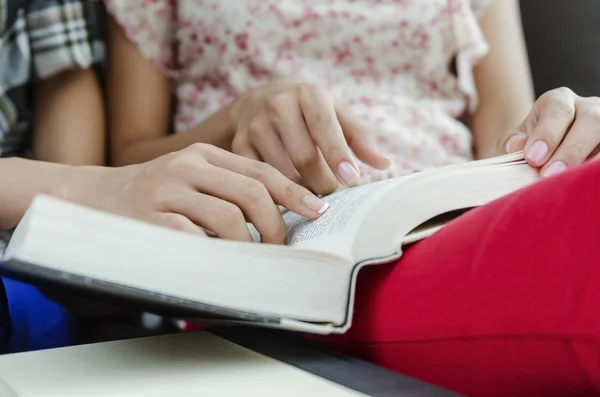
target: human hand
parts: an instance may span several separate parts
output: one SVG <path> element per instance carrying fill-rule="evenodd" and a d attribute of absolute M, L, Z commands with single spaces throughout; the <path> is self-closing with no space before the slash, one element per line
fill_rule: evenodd
<path fill-rule="evenodd" d="M 235 128 L 235 133 L 232 143 L 232 151 L 243 156 L 269 163 L 290 179 L 309 188 L 319 194 L 327 194 L 336 190 L 340 183 L 346 186 L 353 186 L 359 178 L 358 167 L 351 151 L 364 163 L 379 169 L 384 169 L 390 166 L 389 160 L 377 150 L 373 144 L 369 142 L 367 132 L 353 116 L 344 108 L 336 105 L 327 91 L 316 85 L 292 81 L 277 81 L 252 89 L 235 101 L 231 108 L 231 114 Z"/>
<path fill-rule="evenodd" d="M 541 168 L 541 175 L 547 177 L 562 171 L 568 167 L 582 163 L 586 159 L 597 155 L 600 148 L 600 97 L 580 97 L 568 88 L 559 88 L 545 93 L 536 102 L 531 112 L 522 124 L 517 128 L 517 132 L 509 135 L 505 142 L 505 150 L 510 153 L 525 149 L 525 156 L 530 165 Z"/>
<path fill-rule="evenodd" d="M 261 235 L 262 242 L 280 244 L 285 240 L 286 226 L 276 203 L 311 219 L 319 217 L 327 208 L 327 204 L 306 189 L 292 182 L 268 164 L 245 158 L 207 144 L 195 144 L 183 150 L 169 154 L 143 164 L 117 168 L 73 168 L 68 179 L 68 186 L 62 196 L 72 201 L 107 211 L 196 234 L 205 235 L 203 228 L 214 233 L 220 238 L 244 241 L 252 241 L 245 218 L 252 222 Z"/>

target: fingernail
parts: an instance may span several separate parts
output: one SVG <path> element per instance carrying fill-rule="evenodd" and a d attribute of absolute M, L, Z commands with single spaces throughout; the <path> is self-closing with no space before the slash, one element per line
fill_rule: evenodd
<path fill-rule="evenodd" d="M 538 164 L 542 163 L 546 157 L 549 149 L 547 144 L 544 141 L 538 140 L 531 146 L 529 148 L 526 152 L 526 157 Z"/>
<path fill-rule="evenodd" d="M 306 195 L 305 195 L 303 200 L 305 205 L 311 210 L 318 213 L 319 214 L 323 214 L 329 207 L 329 203 L 326 202 L 321 200 L 315 196 L 308 194 Z"/>
<path fill-rule="evenodd" d="M 512 142 L 514 142 L 515 139 L 519 137 L 519 135 L 514 135 L 508 139 L 505 145 L 505 151 L 508 155 L 509 154 L 511 153 L 510 149 Z"/>
<path fill-rule="evenodd" d="M 557 174 L 563 171 L 567 168 L 565 163 L 562 161 L 555 161 L 542 172 L 542 176 L 545 177 L 549 177 L 553 175 Z"/>
<path fill-rule="evenodd" d="M 348 186 L 352 185 L 358 180 L 359 176 L 357 171 L 349 162 L 345 161 L 339 164 L 338 171 L 339 175 L 344 183 Z"/>

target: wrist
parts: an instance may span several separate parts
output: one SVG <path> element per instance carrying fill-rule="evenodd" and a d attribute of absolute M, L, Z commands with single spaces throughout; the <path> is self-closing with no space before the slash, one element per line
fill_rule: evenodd
<path fill-rule="evenodd" d="M 112 168 L 96 166 L 61 166 L 56 172 L 54 176 L 55 180 L 47 194 L 57 198 L 85 205 L 90 201 L 89 195 L 93 195 L 97 192 L 105 191 L 106 186 L 103 186 L 108 179 L 108 175 L 112 170 Z"/>
<path fill-rule="evenodd" d="M 14 157 L 12 158 L 0 159 L 0 181 L 5 188 L 0 191 L 0 201 L 2 205 L 0 209 L 0 230 L 10 229 L 17 225 L 29 206 L 34 197 L 40 194 L 45 194 L 68 200 L 78 201 L 78 187 L 85 176 L 81 169 L 86 167 L 77 167 L 47 162 L 37 161 Z M 84 183 L 79 189 L 86 189 Z"/>

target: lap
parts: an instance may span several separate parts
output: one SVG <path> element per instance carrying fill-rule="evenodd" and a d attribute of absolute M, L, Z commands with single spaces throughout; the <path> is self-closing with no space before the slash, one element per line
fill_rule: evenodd
<path fill-rule="evenodd" d="M 329 339 L 331 343 L 394 369 L 475 394 L 494 385 L 501 388 L 511 379 L 530 380 L 518 387 L 542 387 L 547 383 L 556 392 L 556 382 L 573 383 L 571 378 L 580 380 L 579 387 L 600 389 L 600 345 L 600 253 L 596 239 L 600 232 L 600 206 L 597 202 L 600 191 L 600 162 L 583 166 L 532 186 L 465 214 L 431 237 L 409 248 L 398 263 L 364 269 L 359 276 L 353 326 L 347 335 Z M 520 393 L 516 385 L 511 394 Z"/>

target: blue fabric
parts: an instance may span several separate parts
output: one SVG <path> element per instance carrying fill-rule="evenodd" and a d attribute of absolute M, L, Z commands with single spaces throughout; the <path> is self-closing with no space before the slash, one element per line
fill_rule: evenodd
<path fill-rule="evenodd" d="M 4 286 L 1 277 L 0 279 L 0 354 L 6 353 L 10 351 L 11 330 L 12 330 L 10 318 L 8 309 L 7 298 L 5 292 Z"/>
<path fill-rule="evenodd" d="M 75 316 L 60 305 L 48 299 L 34 286 L 10 279 L 3 278 L 12 324 L 12 335 L 11 352 L 20 352 L 67 346 L 73 343 L 76 337 L 77 325 Z"/>

